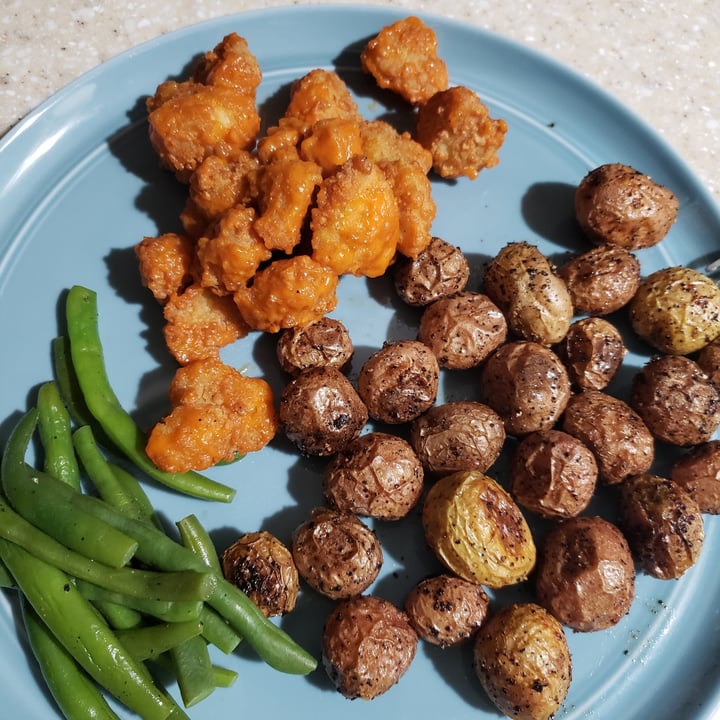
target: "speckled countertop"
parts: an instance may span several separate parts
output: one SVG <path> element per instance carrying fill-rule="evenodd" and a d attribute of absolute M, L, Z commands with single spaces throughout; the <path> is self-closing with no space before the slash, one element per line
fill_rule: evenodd
<path fill-rule="evenodd" d="M 641 116 L 675 148 L 716 197 L 720 200 L 720 44 L 720 4 L 715 0 L 679 0 L 671 2 L 652 0 L 589 2 L 585 0 L 545 0 L 537 2 L 482 0 L 378 0 L 373 4 L 388 5 L 408 11 L 426 11 L 456 17 L 510 37 L 554 57 L 596 82 Z M 289 3 L 270 0 L 62 0 L 0 0 L 0 136 L 57 90 L 86 71 L 134 45 L 180 27 L 225 14 Z"/>

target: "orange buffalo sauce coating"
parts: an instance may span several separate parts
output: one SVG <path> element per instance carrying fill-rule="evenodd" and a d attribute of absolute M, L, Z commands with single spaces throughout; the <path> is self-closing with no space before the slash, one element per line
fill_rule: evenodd
<path fill-rule="evenodd" d="M 305 255 L 298 255 L 290 258 L 276 260 L 257 273 L 251 286 L 238 290 L 234 295 L 235 302 L 245 323 L 252 329 L 273 332 L 286 328 L 305 325 L 319 319 L 334 309 L 337 303 L 336 291 L 338 283 L 338 275 L 326 266 Z"/>
<path fill-rule="evenodd" d="M 300 155 L 303 159 L 310 160 L 319 165 L 325 175 L 332 172 L 349 160 L 362 152 L 360 125 L 356 120 L 345 118 L 332 118 L 319 121 L 312 125 L 308 133 L 300 144 Z"/>
<path fill-rule="evenodd" d="M 361 119 L 357 105 L 348 87 L 339 75 L 335 72 L 320 68 L 316 68 L 294 82 L 291 89 L 291 97 L 285 113 L 285 118 L 301 120 L 307 129 L 322 119 L 342 118 L 357 120 Z"/>
<path fill-rule="evenodd" d="M 154 426 L 149 435 L 146 451 L 155 464 L 167 472 L 184 472 L 192 469 L 203 470 L 223 461 L 232 461 L 236 455 L 260 450 L 272 440 L 279 428 L 272 390 L 265 380 L 246 376 L 215 357 L 194 361 L 178 369 L 170 385 L 171 412 Z"/>
<path fill-rule="evenodd" d="M 164 303 L 171 297 L 180 293 L 194 281 L 194 260 L 195 250 L 194 243 L 189 237 L 175 233 L 166 233 L 157 237 L 146 237 L 135 246 L 135 253 L 138 260 L 141 280 L 159 302 Z"/>
<path fill-rule="evenodd" d="M 316 206 L 311 210 L 311 221 L 313 257 L 316 261 L 330 268 L 339 275 L 348 274 L 378 277 L 385 272 L 395 257 L 400 231 L 399 209 L 391 184 L 377 165 L 362 156 L 356 156 L 323 182 L 318 193 Z"/>

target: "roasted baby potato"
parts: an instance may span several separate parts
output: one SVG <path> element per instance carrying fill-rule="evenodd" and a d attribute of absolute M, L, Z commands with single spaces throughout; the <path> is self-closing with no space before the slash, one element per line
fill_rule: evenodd
<path fill-rule="evenodd" d="M 703 371 L 710 377 L 711 381 L 720 386 L 720 336 L 697 352 L 696 361 Z"/>
<path fill-rule="evenodd" d="M 589 448 L 576 438 L 556 428 L 526 435 L 516 448 L 511 460 L 510 471 L 511 491 L 518 503 L 524 508 L 545 517 L 559 519 L 576 516 L 587 507 L 595 491 L 598 473 L 596 460 Z"/>
<path fill-rule="evenodd" d="M 586 313 L 593 316 L 604 316 L 616 311 L 625 306 L 633 297 L 640 283 L 641 275 L 640 263 L 630 251 L 618 245 L 601 245 L 571 259 L 558 269 L 558 275 L 565 281 L 576 313 Z"/>
<path fill-rule="evenodd" d="M 720 335 L 720 289 L 713 280 L 697 270 L 685 267 L 668 267 L 656 271 L 643 280 L 629 306 L 630 317 L 633 329 L 643 340 L 662 352 L 669 354 L 686 355 L 700 350 Z"/>
<path fill-rule="evenodd" d="M 323 507 L 317 507 L 312 510 L 309 518 L 295 529 L 292 538 L 291 552 L 298 571 L 303 580 L 318 593 L 335 600 L 357 596 L 366 590 L 377 577 L 384 561 L 382 549 L 374 532 L 354 514 Z"/>
<path fill-rule="evenodd" d="M 575 209 L 577 221 L 589 240 L 595 244 L 616 244 L 631 250 L 636 250 L 656 245 L 664 238 L 676 219 L 679 205 L 677 198 L 670 189 L 659 184 L 630 166 L 619 163 L 611 163 L 597 167 L 586 175 L 577 188 L 575 198 Z"/>
<path fill-rule="evenodd" d="M 398 424 L 408 422 L 414 419 L 433 405 L 437 396 L 439 381 L 439 367 L 436 357 L 426 345 L 416 340 L 401 340 L 394 342 L 387 342 L 364 363 L 360 370 L 357 383 L 359 395 L 367 407 L 370 418 L 390 424 Z"/>
<path fill-rule="evenodd" d="M 329 456 L 339 451 L 351 440 L 359 435 L 368 420 L 367 409 L 351 383 L 336 367 L 319 367 L 305 370 L 289 381 L 281 395 L 279 405 L 279 419 L 286 437 L 306 455 Z"/>
<path fill-rule="evenodd" d="M 339 510 L 386 520 L 395 520 L 406 516 L 419 500 L 423 489 L 424 473 L 422 464 L 410 444 L 401 437 L 377 431 L 367 433 L 354 439 L 335 455 L 326 466 L 323 475 L 323 492 L 329 505 Z"/>
<path fill-rule="evenodd" d="M 598 465 L 599 479 L 608 484 L 618 484 L 631 477 L 648 471 L 655 457 L 654 438 L 640 416 L 624 401 L 602 391 L 588 389 L 575 394 L 570 398 L 561 421 L 561 429 L 581 440 L 593 452 Z"/>
<path fill-rule="evenodd" d="M 510 585 L 525 580 L 535 564 L 536 550 L 529 526 L 513 499 L 495 480 L 478 471 L 456 472 L 442 477 L 429 489 L 423 506 L 422 519 L 427 543 L 449 570 L 466 580 L 494 588 Z"/>
<path fill-rule="evenodd" d="M 417 338 L 428 346 L 436 356 L 440 367 L 452 369 L 467 369 L 479 365 L 500 345 L 504 342 L 507 336 L 507 323 L 501 311 L 487 296 L 480 293 L 466 291 L 444 298 L 440 298 L 425 308 L 420 319 Z"/>
<path fill-rule="evenodd" d="M 265 530 L 244 534 L 225 550 L 222 556 L 222 565 L 224 577 L 230 582 L 243 590 L 267 617 L 282 615 L 294 610 L 300 585 L 299 575 L 290 551 L 278 538 Z"/>
<path fill-rule="evenodd" d="M 713 440 L 696 446 L 680 457 L 673 465 L 671 469 L 670 478 L 689 492 L 694 497 L 703 513 L 712 514 L 720 514 L 720 441 Z"/>
<path fill-rule="evenodd" d="M 570 652 L 562 626 L 548 611 L 533 603 L 516 603 L 502 608 L 485 622 L 477 634 L 474 647 L 474 668 L 482 686 L 492 701 L 503 714 L 517 720 L 547 720 L 559 710 L 567 695 L 571 680 L 572 664 Z"/>
<path fill-rule="evenodd" d="M 354 352 L 353 344 L 346 327 L 338 319 L 324 317 L 303 326 L 286 329 L 280 333 L 276 347 L 277 358 L 282 369 L 291 376 L 295 376 L 308 368 L 330 366 L 342 371 L 350 361 Z"/>
<path fill-rule="evenodd" d="M 480 383 L 480 400 L 491 407 L 499 414 L 509 435 L 523 436 L 531 432 L 548 429 L 554 425 L 564 410 L 571 393 L 569 377 L 566 369 L 559 357 L 549 347 L 530 341 L 517 341 L 501 345 L 485 362 L 481 368 Z"/>
<path fill-rule="evenodd" d="M 627 352 L 622 335 L 615 326 L 605 319 L 598 317 L 591 317 L 578 320 L 572 323 L 565 338 L 554 348 L 566 367 L 572 384 L 577 388 L 602 390 L 607 387 L 620 367 Z"/>
<path fill-rule="evenodd" d="M 489 599 L 482 587 L 477 584 L 449 574 L 441 574 L 423 580 L 412 588 L 405 600 L 405 610 L 411 624 L 421 638 L 432 644 L 444 647 L 458 644 L 473 636 L 484 621 L 489 611 Z"/>
<path fill-rule="evenodd" d="M 520 338 L 551 346 L 560 341 L 566 334 L 573 317 L 573 306 L 565 281 L 557 275 L 553 266 L 535 245 L 525 242 L 514 242 L 506 245 L 487 266 L 483 280 L 483 290 L 505 315 L 511 331 Z"/>
<path fill-rule="evenodd" d="M 492 408 L 482 403 L 471 401 L 453 401 L 431 407 L 411 423 L 410 441 L 425 470 L 436 476 L 464 470 L 477 470 L 483 473 L 490 468 L 501 452 L 506 436 L 502 419 Z"/>
<path fill-rule="evenodd" d="M 647 473 L 629 479 L 621 485 L 619 503 L 619 525 L 627 539 L 635 559 L 645 572 L 660 579 L 675 579 L 680 577 L 698 560 L 704 540 L 704 523 L 699 506 L 690 493 L 672 480 Z"/>
<path fill-rule="evenodd" d="M 627 540 L 615 525 L 598 516 L 581 516 L 562 521 L 553 527 L 545 538 L 539 557 L 535 583 L 538 602 L 564 625 L 580 632 L 590 632 L 608 628 L 618 623 L 629 611 L 635 595 L 635 577 L 634 562 Z"/>
<path fill-rule="evenodd" d="M 714 384 L 692 359 L 682 356 L 666 355 L 652 359 L 635 374 L 631 389 L 630 404 L 656 438 L 673 445 L 684 446 L 695 445 L 710 440 L 720 424 L 720 388 Z"/>
<path fill-rule="evenodd" d="M 418 637 L 404 612 L 385 599 L 370 594 L 341 601 L 331 612 L 324 625 L 322 640 L 322 663 L 329 677 L 338 691 L 347 698 L 371 700 L 386 692 L 396 684 L 409 668 L 416 654 Z"/>
<path fill-rule="evenodd" d="M 465 290 L 470 272 L 468 261 L 459 247 L 453 245 L 438 237 L 432 237 L 427 247 L 413 259 L 400 257 L 392 267 L 393 278 L 396 290 L 401 299 L 411 306 L 424 307 L 439 299 Z"/>

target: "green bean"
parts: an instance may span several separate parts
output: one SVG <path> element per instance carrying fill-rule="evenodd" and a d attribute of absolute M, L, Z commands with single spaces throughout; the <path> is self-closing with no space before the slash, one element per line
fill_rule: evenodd
<path fill-rule="evenodd" d="M 69 340 L 65 335 L 54 338 L 52 345 L 53 368 L 58 390 L 71 418 L 77 426 L 92 425 L 96 422 L 88 409 L 76 378 L 70 354 Z"/>
<path fill-rule="evenodd" d="M 208 643 L 217 647 L 226 654 L 230 654 L 235 650 L 242 640 L 240 634 L 223 618 L 214 610 L 205 603 L 200 615 L 200 620 L 203 626 L 202 635 Z"/>
<path fill-rule="evenodd" d="M 218 574 L 222 574 L 222 569 L 215 546 L 206 530 L 195 515 L 191 514 L 183 518 L 176 523 L 183 545 L 191 550 L 199 557 L 203 560 L 208 567 Z"/>
<path fill-rule="evenodd" d="M 279 671 L 294 674 L 307 674 L 316 668 L 317 660 L 295 642 L 278 626 L 265 617 L 256 605 L 238 588 L 222 578 L 218 578 L 216 589 L 206 602 L 231 624 L 267 664 Z"/>
<path fill-rule="evenodd" d="M 220 688 L 228 688 L 232 686 L 238 678 L 238 674 L 236 671 L 220 666 L 214 664 L 212 667 L 213 681 L 216 686 Z"/>
<path fill-rule="evenodd" d="M 210 573 L 191 571 L 159 572 L 126 567 L 112 568 L 98 563 L 70 550 L 17 514 L 0 494 L 0 537 L 24 548 L 37 557 L 77 578 L 85 580 L 106 589 L 137 597 L 149 597 L 168 600 L 188 599 L 201 600 L 207 597 L 216 583 L 216 578 Z"/>
<path fill-rule="evenodd" d="M 98 687 L 79 666 L 75 660 L 64 648 L 24 597 L 21 604 L 22 616 L 30 647 L 38 664 L 49 691 L 66 720 L 119 720 L 118 716 L 110 707 Z"/>
<path fill-rule="evenodd" d="M 14 577 L 20 590 L 63 647 L 96 682 L 130 709 L 148 720 L 165 720 L 172 711 L 172 706 L 157 688 L 145 667 L 129 655 L 106 624 L 98 620 L 97 612 L 81 595 L 67 574 L 31 555 L 22 548 L 0 539 L 0 556 Z"/>
<path fill-rule="evenodd" d="M 141 484 L 133 474 L 121 466 L 113 462 L 109 462 L 110 467 L 115 475 L 117 481 L 127 495 L 132 498 L 133 505 L 136 509 L 138 518 L 147 522 L 158 525 L 159 524 L 155 509 L 144 490 Z"/>
<path fill-rule="evenodd" d="M 26 464 L 24 457 L 37 424 L 38 410 L 30 409 L 12 431 L 7 443 L 0 467 L 2 486 L 7 499 L 18 514 L 69 548 L 87 557 L 114 567 L 123 567 L 132 558 L 138 546 L 137 542 L 124 533 L 81 510 L 73 509 L 66 504 L 58 504 L 42 490 L 43 478 L 71 493 L 79 493 L 74 488 Z"/>
<path fill-rule="evenodd" d="M 37 402 L 39 418 L 39 432 L 44 452 L 44 469 L 52 476 L 78 489 L 80 488 L 80 472 L 72 441 L 72 429 L 70 416 L 55 382 L 49 381 L 42 385 L 38 392 Z"/>
<path fill-rule="evenodd" d="M 4 563 L 0 559 L 0 588 L 14 588 L 15 584 L 14 580 L 11 575 Z"/>
<path fill-rule="evenodd" d="M 149 596 L 130 596 L 117 591 L 111 591 L 76 578 L 76 586 L 85 599 L 97 606 L 101 603 L 109 602 L 124 606 L 155 618 L 164 622 L 182 622 L 194 620 L 199 620 L 203 602 L 199 600 L 162 600 Z"/>
<path fill-rule="evenodd" d="M 138 506 L 135 495 L 128 493 L 122 481 L 118 477 L 97 444 L 91 426 L 84 425 L 73 432 L 72 439 L 75 450 L 90 480 L 101 498 L 106 502 L 132 517 L 138 519 L 143 516 L 143 509 Z"/>
<path fill-rule="evenodd" d="M 201 623 L 197 621 L 185 621 L 152 625 L 123 631 L 116 631 L 116 635 L 125 648 L 138 660 L 152 660 L 176 646 L 187 640 L 200 635 L 202 627 Z"/>
<path fill-rule="evenodd" d="M 212 480 L 196 472 L 170 473 L 160 470 L 150 459 L 145 450 L 146 436 L 120 403 L 109 382 L 98 327 L 97 297 L 95 292 L 80 286 L 73 286 L 68 293 L 66 304 L 66 317 L 72 362 L 79 385 L 90 412 L 119 450 L 141 470 L 155 480 L 179 492 L 203 499 L 230 502 L 236 493 L 232 488 Z"/>
<path fill-rule="evenodd" d="M 144 619 L 142 614 L 134 608 L 107 600 L 95 599 L 93 604 L 103 616 L 111 627 L 116 630 L 127 630 L 136 628 L 142 625 Z"/>
<path fill-rule="evenodd" d="M 178 685 L 185 707 L 189 708 L 208 697 L 216 688 L 213 677 L 212 666 L 207 646 L 202 637 L 197 636 L 187 640 L 171 649 L 169 653 L 172 660 Z"/>

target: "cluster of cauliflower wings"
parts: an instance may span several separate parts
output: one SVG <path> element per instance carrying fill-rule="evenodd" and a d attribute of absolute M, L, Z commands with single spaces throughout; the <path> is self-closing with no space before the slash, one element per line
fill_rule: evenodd
<path fill-rule="evenodd" d="M 386 121 L 364 119 L 345 81 L 335 71 L 317 68 L 293 82 L 285 112 L 263 131 L 255 95 L 262 79 L 261 69 L 246 40 L 233 32 L 199 60 L 188 80 L 163 82 L 147 101 L 150 141 L 162 164 L 188 187 L 187 201 L 180 218 L 184 232 L 146 237 L 135 247 L 142 281 L 163 306 L 166 345 L 180 367 L 170 389 L 171 412 L 151 429 L 146 450 L 155 464 L 171 472 L 204 468 L 265 446 L 279 429 L 273 395 L 265 380 L 247 377 L 220 360 L 220 349 L 254 331 L 276 332 L 314 322 L 336 308 L 338 280 L 343 274 L 380 277 L 399 255 L 414 258 L 428 246 L 436 212 L 429 176 L 432 171 L 445 178 L 476 177 L 483 168 L 495 166 L 508 127 L 503 119 L 493 119 L 477 94 L 463 86 L 450 87 L 446 65 L 438 55 L 435 32 L 414 16 L 384 27 L 363 49 L 360 63 L 382 89 L 401 95 L 415 114 L 415 133 L 399 132 Z"/>

